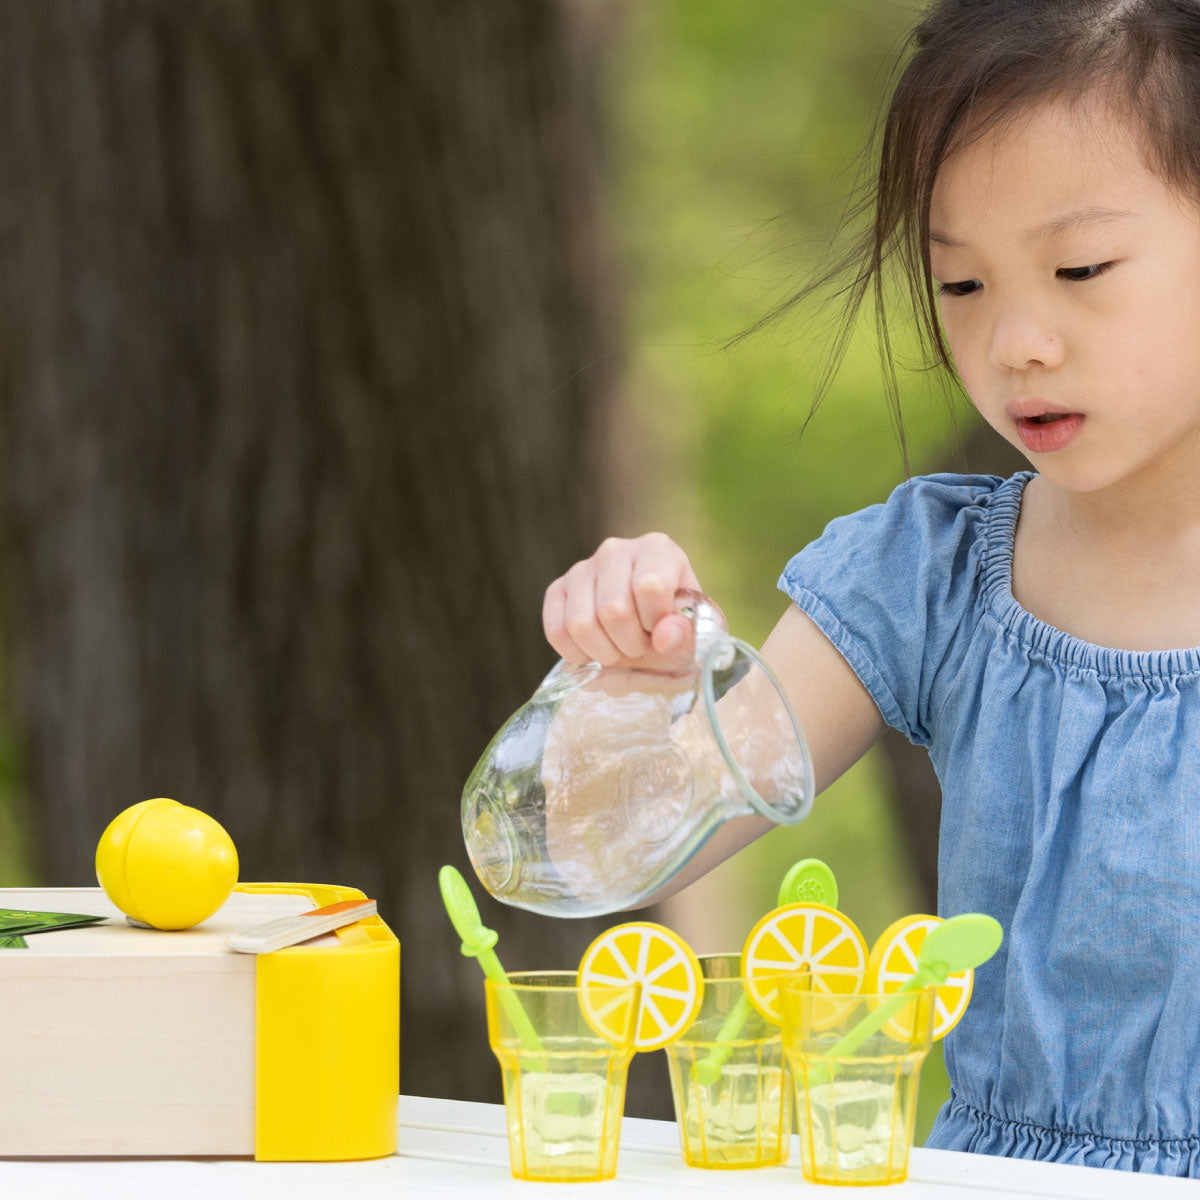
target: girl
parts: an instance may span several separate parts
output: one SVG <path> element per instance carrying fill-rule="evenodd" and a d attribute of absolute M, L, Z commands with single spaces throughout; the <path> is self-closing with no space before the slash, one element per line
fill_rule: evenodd
<path fill-rule="evenodd" d="M 938 0 L 914 33 L 914 51 L 888 107 L 874 201 L 874 231 L 858 294 L 893 260 L 902 263 L 934 354 L 957 378 L 984 419 L 1026 455 L 1033 469 L 1010 478 L 944 475 L 910 479 L 884 503 L 838 520 L 787 564 L 779 584 L 792 602 L 763 647 L 807 730 L 820 788 L 864 754 L 887 723 L 928 749 L 943 785 L 939 911 L 988 911 L 1007 931 L 1002 952 L 978 972 L 972 1006 L 945 1046 L 953 1091 L 931 1135 L 930 1146 L 1200 1176 L 1200 495 L 1200 4 L 1193 0 Z M 549 641 L 567 660 L 654 667 L 687 653 L 687 623 L 668 612 L 676 588 L 701 586 L 682 550 L 660 533 L 608 542 L 547 589 L 543 620 Z M 680 887 L 764 830 L 749 817 L 711 841 Z"/>

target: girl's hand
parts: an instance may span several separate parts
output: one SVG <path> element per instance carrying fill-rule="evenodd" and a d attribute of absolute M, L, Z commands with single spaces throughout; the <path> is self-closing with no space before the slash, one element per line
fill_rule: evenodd
<path fill-rule="evenodd" d="M 597 662 L 606 667 L 620 666 L 648 670 L 675 670 L 691 659 L 693 645 L 691 621 L 672 610 L 675 594 L 680 588 L 702 590 L 684 551 L 663 533 L 650 533 L 634 539 L 607 538 L 590 558 L 577 563 L 547 588 L 543 608 L 543 624 L 547 639 L 562 658 L 572 663 Z"/>

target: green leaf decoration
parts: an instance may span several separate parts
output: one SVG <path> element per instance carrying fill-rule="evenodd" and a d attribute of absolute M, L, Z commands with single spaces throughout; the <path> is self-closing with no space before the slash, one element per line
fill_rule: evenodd
<path fill-rule="evenodd" d="M 47 912 L 27 910 L 0 909 L 0 936 L 20 936 L 60 929 L 81 927 L 98 923 L 108 919 L 104 917 L 86 914 Z"/>

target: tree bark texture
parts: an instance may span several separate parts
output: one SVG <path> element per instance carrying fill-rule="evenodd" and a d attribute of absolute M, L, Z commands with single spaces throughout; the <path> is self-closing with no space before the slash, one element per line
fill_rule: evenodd
<path fill-rule="evenodd" d="M 210 812 L 231 831 L 246 879 L 300 879 L 356 885 L 374 896 L 403 945 L 402 1088 L 410 1093 L 496 1099 L 499 1074 L 484 1039 L 481 974 L 461 956 L 435 889 L 440 863 L 466 865 L 457 815 L 462 781 L 491 736 L 553 661 L 539 629 L 544 585 L 594 545 L 603 523 L 594 442 L 613 377 L 596 178 L 594 5 L 534 0 L 8 0 L 0 6 L 0 492 L 7 691 L 47 883 L 89 885 L 98 834 L 124 806 L 161 794 Z M 548 920 L 483 903 L 509 969 L 570 967 L 597 926 Z"/>

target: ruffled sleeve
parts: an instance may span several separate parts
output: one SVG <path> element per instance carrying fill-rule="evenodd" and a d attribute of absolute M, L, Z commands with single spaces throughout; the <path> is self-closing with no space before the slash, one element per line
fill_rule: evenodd
<path fill-rule="evenodd" d="M 902 732 L 913 743 L 928 746 L 939 697 L 945 694 L 980 615 L 978 580 L 985 508 L 1003 481 L 997 476 L 946 475 L 917 476 L 898 487 L 885 502 L 832 521 L 818 538 L 789 561 L 779 581 L 780 588 L 815 622 L 847 661 L 871 695 L 886 723 Z"/>

